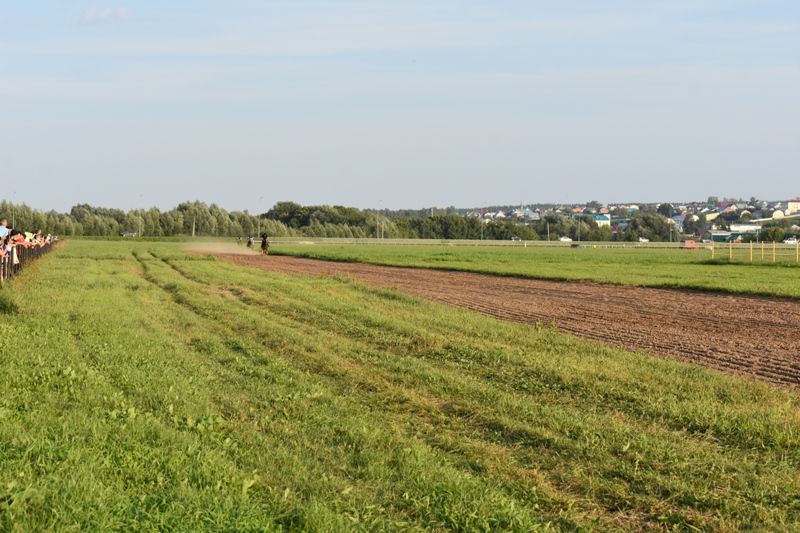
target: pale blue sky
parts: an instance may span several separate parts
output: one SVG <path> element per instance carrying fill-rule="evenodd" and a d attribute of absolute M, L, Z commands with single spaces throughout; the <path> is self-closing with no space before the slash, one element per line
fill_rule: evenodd
<path fill-rule="evenodd" d="M 66 209 L 79 202 L 118 207 L 171 206 L 183 199 L 201 199 L 231 209 L 264 210 L 277 200 L 379 207 L 466 206 L 523 202 L 680 200 L 719 195 L 780 199 L 800 194 L 800 3 L 796 0 L 612 0 L 604 1 L 404 0 L 158 1 L 0 0 L 0 175 L 5 185 L 0 194 L 42 208 Z"/>

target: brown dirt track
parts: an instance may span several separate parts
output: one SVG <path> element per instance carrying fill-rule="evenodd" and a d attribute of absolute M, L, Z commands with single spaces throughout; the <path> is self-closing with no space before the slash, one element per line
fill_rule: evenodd
<path fill-rule="evenodd" d="M 552 323 L 559 329 L 583 338 L 650 354 L 694 363 L 731 373 L 748 375 L 783 385 L 800 386 L 800 302 L 767 298 L 674 290 L 535 280 L 456 272 L 323 261 L 279 256 L 262 257 L 254 255 L 217 254 L 225 259 L 240 265 L 296 275 L 333 275 L 350 277 L 371 285 L 399 290 L 409 294 L 469 309 L 500 318 L 529 324 Z"/>

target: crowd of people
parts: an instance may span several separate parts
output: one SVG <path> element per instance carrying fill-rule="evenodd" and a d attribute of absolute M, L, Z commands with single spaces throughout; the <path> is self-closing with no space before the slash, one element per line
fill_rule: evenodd
<path fill-rule="evenodd" d="M 49 234 L 44 235 L 40 228 L 33 233 L 20 230 L 9 226 L 7 218 L 0 218 L 0 281 L 10 277 L 19 267 L 26 257 L 37 256 L 39 252 L 54 242 L 55 238 Z"/>

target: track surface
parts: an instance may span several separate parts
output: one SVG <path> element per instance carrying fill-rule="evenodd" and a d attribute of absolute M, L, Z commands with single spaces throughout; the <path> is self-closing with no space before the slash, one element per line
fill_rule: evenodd
<path fill-rule="evenodd" d="M 559 329 L 580 337 L 651 354 L 690 362 L 731 373 L 750 375 L 770 382 L 800 387 L 800 302 L 777 299 L 675 290 L 533 280 L 466 273 L 333 262 L 278 256 L 264 257 L 253 255 L 217 254 L 221 257 L 240 265 L 296 275 L 337 275 L 350 277 L 371 285 L 400 290 L 406 293 L 473 310 L 496 317 L 529 324 L 552 323 Z"/>

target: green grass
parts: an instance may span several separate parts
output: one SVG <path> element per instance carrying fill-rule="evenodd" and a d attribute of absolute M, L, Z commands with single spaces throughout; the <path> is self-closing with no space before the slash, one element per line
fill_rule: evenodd
<path fill-rule="evenodd" d="M 0 323 L 0 530 L 74 529 L 79 530 L 423 530 L 647 529 L 788 530 L 800 528 L 800 402 L 793 391 L 585 342 L 552 330 L 508 323 L 339 278 L 312 279 L 268 273 L 185 253 L 176 244 L 73 241 L 44 258 L 3 291 L 13 291 L 19 309 Z"/>
<path fill-rule="evenodd" d="M 527 247 L 423 245 L 289 244 L 281 243 L 273 246 L 270 253 L 321 259 L 409 267 L 416 267 L 517 276 L 541 279 L 569 280 L 653 287 L 686 289 L 796 298 L 800 298 L 800 268 L 785 261 L 794 261 L 794 250 L 782 250 L 783 264 L 758 264 L 730 263 L 723 259 L 711 262 L 709 250 L 697 250 L 629 248 L 622 249 L 550 247 L 535 246 Z M 743 260 L 743 250 L 737 250 L 738 260 Z"/>
<path fill-rule="evenodd" d="M 7 315 L 16 313 L 18 311 L 18 307 L 15 300 L 15 295 L 10 291 L 4 291 L 0 290 L 0 315 Z"/>

